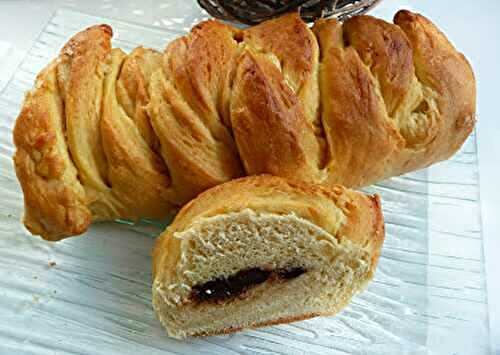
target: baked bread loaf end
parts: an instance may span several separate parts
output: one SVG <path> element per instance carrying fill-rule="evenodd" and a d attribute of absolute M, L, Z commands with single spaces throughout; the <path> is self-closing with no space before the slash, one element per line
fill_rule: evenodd
<path fill-rule="evenodd" d="M 258 327 L 300 320 L 322 315 L 333 315 L 343 308 L 357 291 L 361 290 L 373 276 L 384 238 L 383 218 L 378 197 L 366 195 L 337 186 L 329 189 L 302 183 L 293 183 L 277 177 L 264 175 L 234 180 L 206 191 L 184 207 L 156 243 L 153 255 L 153 304 L 159 318 L 170 336 L 177 338 L 228 333 L 249 327 Z"/>

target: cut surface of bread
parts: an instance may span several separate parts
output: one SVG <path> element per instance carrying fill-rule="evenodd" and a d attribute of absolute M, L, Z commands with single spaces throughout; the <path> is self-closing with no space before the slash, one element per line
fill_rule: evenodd
<path fill-rule="evenodd" d="M 384 237 L 383 222 L 378 199 L 339 187 L 329 190 L 313 186 L 288 182 L 283 179 L 266 175 L 239 179 L 208 190 L 183 208 L 176 219 L 156 243 L 153 259 L 154 280 L 152 289 L 154 309 L 170 336 L 178 338 L 227 333 L 250 327 L 257 327 L 299 320 L 321 315 L 333 315 L 343 308 L 355 293 L 363 289 L 373 276 Z"/>

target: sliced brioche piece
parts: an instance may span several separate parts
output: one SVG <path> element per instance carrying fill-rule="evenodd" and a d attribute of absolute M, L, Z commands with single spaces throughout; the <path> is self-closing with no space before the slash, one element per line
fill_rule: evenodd
<path fill-rule="evenodd" d="M 229 333 L 248 327 L 257 327 L 294 321 L 321 315 L 335 314 L 347 304 L 354 293 L 362 289 L 373 276 L 384 238 L 383 218 L 378 196 L 369 196 L 337 186 L 327 189 L 309 184 L 290 182 L 278 177 L 263 175 L 234 180 L 206 191 L 186 205 L 156 243 L 153 255 L 153 303 L 158 316 L 170 336 L 178 338 Z"/>

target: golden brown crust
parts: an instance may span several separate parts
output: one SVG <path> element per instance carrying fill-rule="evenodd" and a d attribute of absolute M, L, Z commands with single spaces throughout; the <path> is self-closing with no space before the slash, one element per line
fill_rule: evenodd
<path fill-rule="evenodd" d="M 106 25 L 100 25 L 91 27 L 77 34 L 62 48 L 57 65 L 59 86 L 63 94 L 66 125 L 67 144 L 72 157 L 78 170 L 80 179 L 85 187 L 101 191 L 107 191 L 106 178 L 107 163 L 103 150 L 99 128 L 103 81 L 110 58 L 112 29 Z"/>
<path fill-rule="evenodd" d="M 146 107 L 150 100 L 149 89 L 150 80 L 152 75 L 161 65 L 161 53 L 154 50 L 141 47 L 137 47 L 124 60 L 116 84 L 116 95 L 119 103 L 125 111 L 128 116 L 133 119 L 142 136 L 152 150 L 159 151 L 159 141 L 151 125 L 150 119 Z"/>
<path fill-rule="evenodd" d="M 151 149 L 141 130 L 144 126 L 138 125 L 136 121 L 122 110 L 117 99 L 116 81 L 126 55 L 120 49 L 113 49 L 110 71 L 104 83 L 103 110 L 100 125 L 103 145 L 108 163 L 107 179 L 112 187 L 111 191 L 114 197 L 123 207 L 119 212 L 122 218 L 136 218 L 140 217 L 163 218 L 167 212 L 173 209 L 169 188 L 170 182 L 167 170 L 159 155 Z"/>
<path fill-rule="evenodd" d="M 224 122 L 222 112 L 228 111 L 222 107 L 227 104 L 225 94 L 225 86 L 229 85 L 232 64 L 237 53 L 237 44 L 233 37 L 234 31 L 231 27 L 214 21 L 208 21 L 195 27 L 189 36 L 174 41 L 166 49 L 163 59 L 163 70 L 155 73 L 152 78 L 150 111 L 153 126 L 161 144 L 162 155 L 169 169 L 172 180 L 172 187 L 176 196 L 175 203 L 183 204 L 203 190 L 242 175 L 242 170 L 233 137 Z"/>
<path fill-rule="evenodd" d="M 58 147 L 42 166 L 64 166 L 65 178 L 51 178 L 50 188 L 29 177 L 38 173 L 26 163 L 38 154 L 33 146 L 17 138 L 16 168 L 26 196 L 26 223 L 32 231 L 48 238 L 59 238 L 84 231 L 89 221 L 121 217 L 164 216 L 175 206 L 180 206 L 204 190 L 240 176 L 263 173 L 330 186 L 340 184 L 350 187 L 363 186 L 385 178 L 421 168 L 448 157 L 460 147 L 475 125 L 475 83 L 472 71 L 466 60 L 428 19 L 408 11 L 399 11 L 393 24 L 367 16 L 354 17 L 342 25 L 334 20 L 319 20 L 311 31 L 295 13 L 243 30 L 214 21 L 206 21 L 194 27 L 190 34 L 172 42 L 163 53 L 138 47 L 128 56 L 122 53 L 119 62 L 112 64 L 111 29 L 107 25 L 94 26 L 74 36 L 63 49 L 46 76 L 56 76 L 51 92 L 37 86 L 24 105 L 15 134 L 30 130 L 28 124 L 38 125 L 37 135 L 49 137 L 56 132 L 52 122 L 60 122 L 57 144 L 47 143 Z M 54 217 L 61 204 L 55 191 L 66 191 L 65 205 L 80 206 L 70 214 L 79 217 Z"/>
<path fill-rule="evenodd" d="M 231 106 L 231 122 L 238 148 L 246 173 L 250 175 L 262 173 L 266 173 L 308 181 L 317 180 L 319 173 L 319 147 L 314 135 L 312 124 L 305 119 L 303 107 L 293 92 L 286 83 L 284 78 L 279 69 L 262 55 L 246 50 L 240 57 L 234 82 Z"/>
<path fill-rule="evenodd" d="M 402 30 L 398 27 L 379 19 L 368 16 L 358 16 L 348 19 L 343 26 L 343 36 L 346 44 L 355 48 L 360 58 L 370 70 L 379 84 L 380 88 L 380 92 L 384 100 L 387 114 L 391 117 L 394 115 L 394 111 L 399 107 L 409 91 L 413 81 L 414 72 L 413 67 L 412 49 L 409 41 Z"/>
<path fill-rule="evenodd" d="M 281 68 L 292 88 L 296 92 L 300 91 L 304 86 L 308 86 L 307 82 L 313 80 L 314 62 L 318 55 L 318 47 L 315 39 L 308 27 L 295 12 L 276 19 L 270 20 L 244 30 L 242 35 L 242 39 L 247 46 L 254 48 L 255 51 L 274 55 L 279 60 Z"/>
<path fill-rule="evenodd" d="M 400 147 L 402 142 L 396 129 L 387 118 L 384 104 L 377 91 L 377 82 L 360 58 L 357 52 L 353 47 L 345 46 L 343 38 L 343 26 L 335 20 L 325 20 L 316 23 L 314 30 L 319 40 L 322 53 L 320 75 L 320 87 L 322 107 L 322 120 L 330 152 L 327 167 L 329 184 L 341 183 L 347 186 L 360 186 L 365 185 L 366 180 L 382 174 L 385 163 L 392 153 Z"/>
<path fill-rule="evenodd" d="M 340 183 L 351 187 L 367 185 L 385 178 L 428 166 L 433 163 L 447 158 L 459 148 L 472 130 L 475 120 L 475 82 L 472 70 L 462 54 L 458 53 L 439 30 L 428 20 L 421 16 L 404 10 L 395 15 L 395 25 L 367 16 L 361 16 L 350 19 L 342 26 L 334 20 L 320 21 L 313 27 L 320 43 L 321 63 L 320 81 L 323 123 L 330 150 L 329 173 L 328 183 Z"/>
<path fill-rule="evenodd" d="M 412 46 L 415 73 L 420 83 L 432 96 L 430 100 L 423 100 L 426 104 L 421 112 L 430 120 L 434 119 L 436 127 L 431 127 L 433 137 L 424 148 L 424 153 L 402 168 L 404 172 L 428 165 L 447 158 L 459 149 L 474 127 L 475 121 L 476 97 L 475 78 L 471 67 L 463 55 L 456 50 L 439 29 L 431 22 L 423 16 L 402 10 L 395 15 L 394 22 L 404 31 Z M 431 112 L 435 104 L 435 118 Z M 419 112 L 422 107 L 417 107 L 415 111 Z"/>
<path fill-rule="evenodd" d="M 49 240 L 58 240 L 67 235 L 75 235 L 83 233 L 91 222 L 91 214 L 86 205 L 83 188 L 77 177 L 77 172 L 69 156 L 64 137 L 64 122 L 63 105 L 58 93 L 58 88 L 56 80 L 56 65 L 54 61 L 38 75 L 36 82 L 36 89 L 26 95 L 24 106 L 16 122 L 14 130 L 14 142 L 17 148 L 14 158 L 16 173 L 23 190 L 25 207 L 24 222 L 30 233 L 42 235 Z"/>
<path fill-rule="evenodd" d="M 320 126 L 318 113 L 319 93 L 318 82 L 319 48 L 313 33 L 295 12 L 276 19 L 264 22 L 256 26 L 251 27 L 242 32 L 242 40 L 246 46 L 252 48 L 257 52 L 273 57 L 277 61 L 285 79 L 291 90 L 296 93 L 304 108 L 304 113 L 308 122 Z"/>

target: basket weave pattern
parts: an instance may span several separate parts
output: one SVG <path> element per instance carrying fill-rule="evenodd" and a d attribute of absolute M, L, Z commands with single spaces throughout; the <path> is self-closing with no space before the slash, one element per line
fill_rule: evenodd
<path fill-rule="evenodd" d="M 220 19 L 252 25 L 256 24 L 269 19 L 280 15 L 284 13 L 298 10 L 305 21 L 310 22 L 322 17 L 327 17 L 334 16 L 341 20 L 354 15 L 362 14 L 381 0 L 198 0 L 198 3 L 213 16 Z"/>

